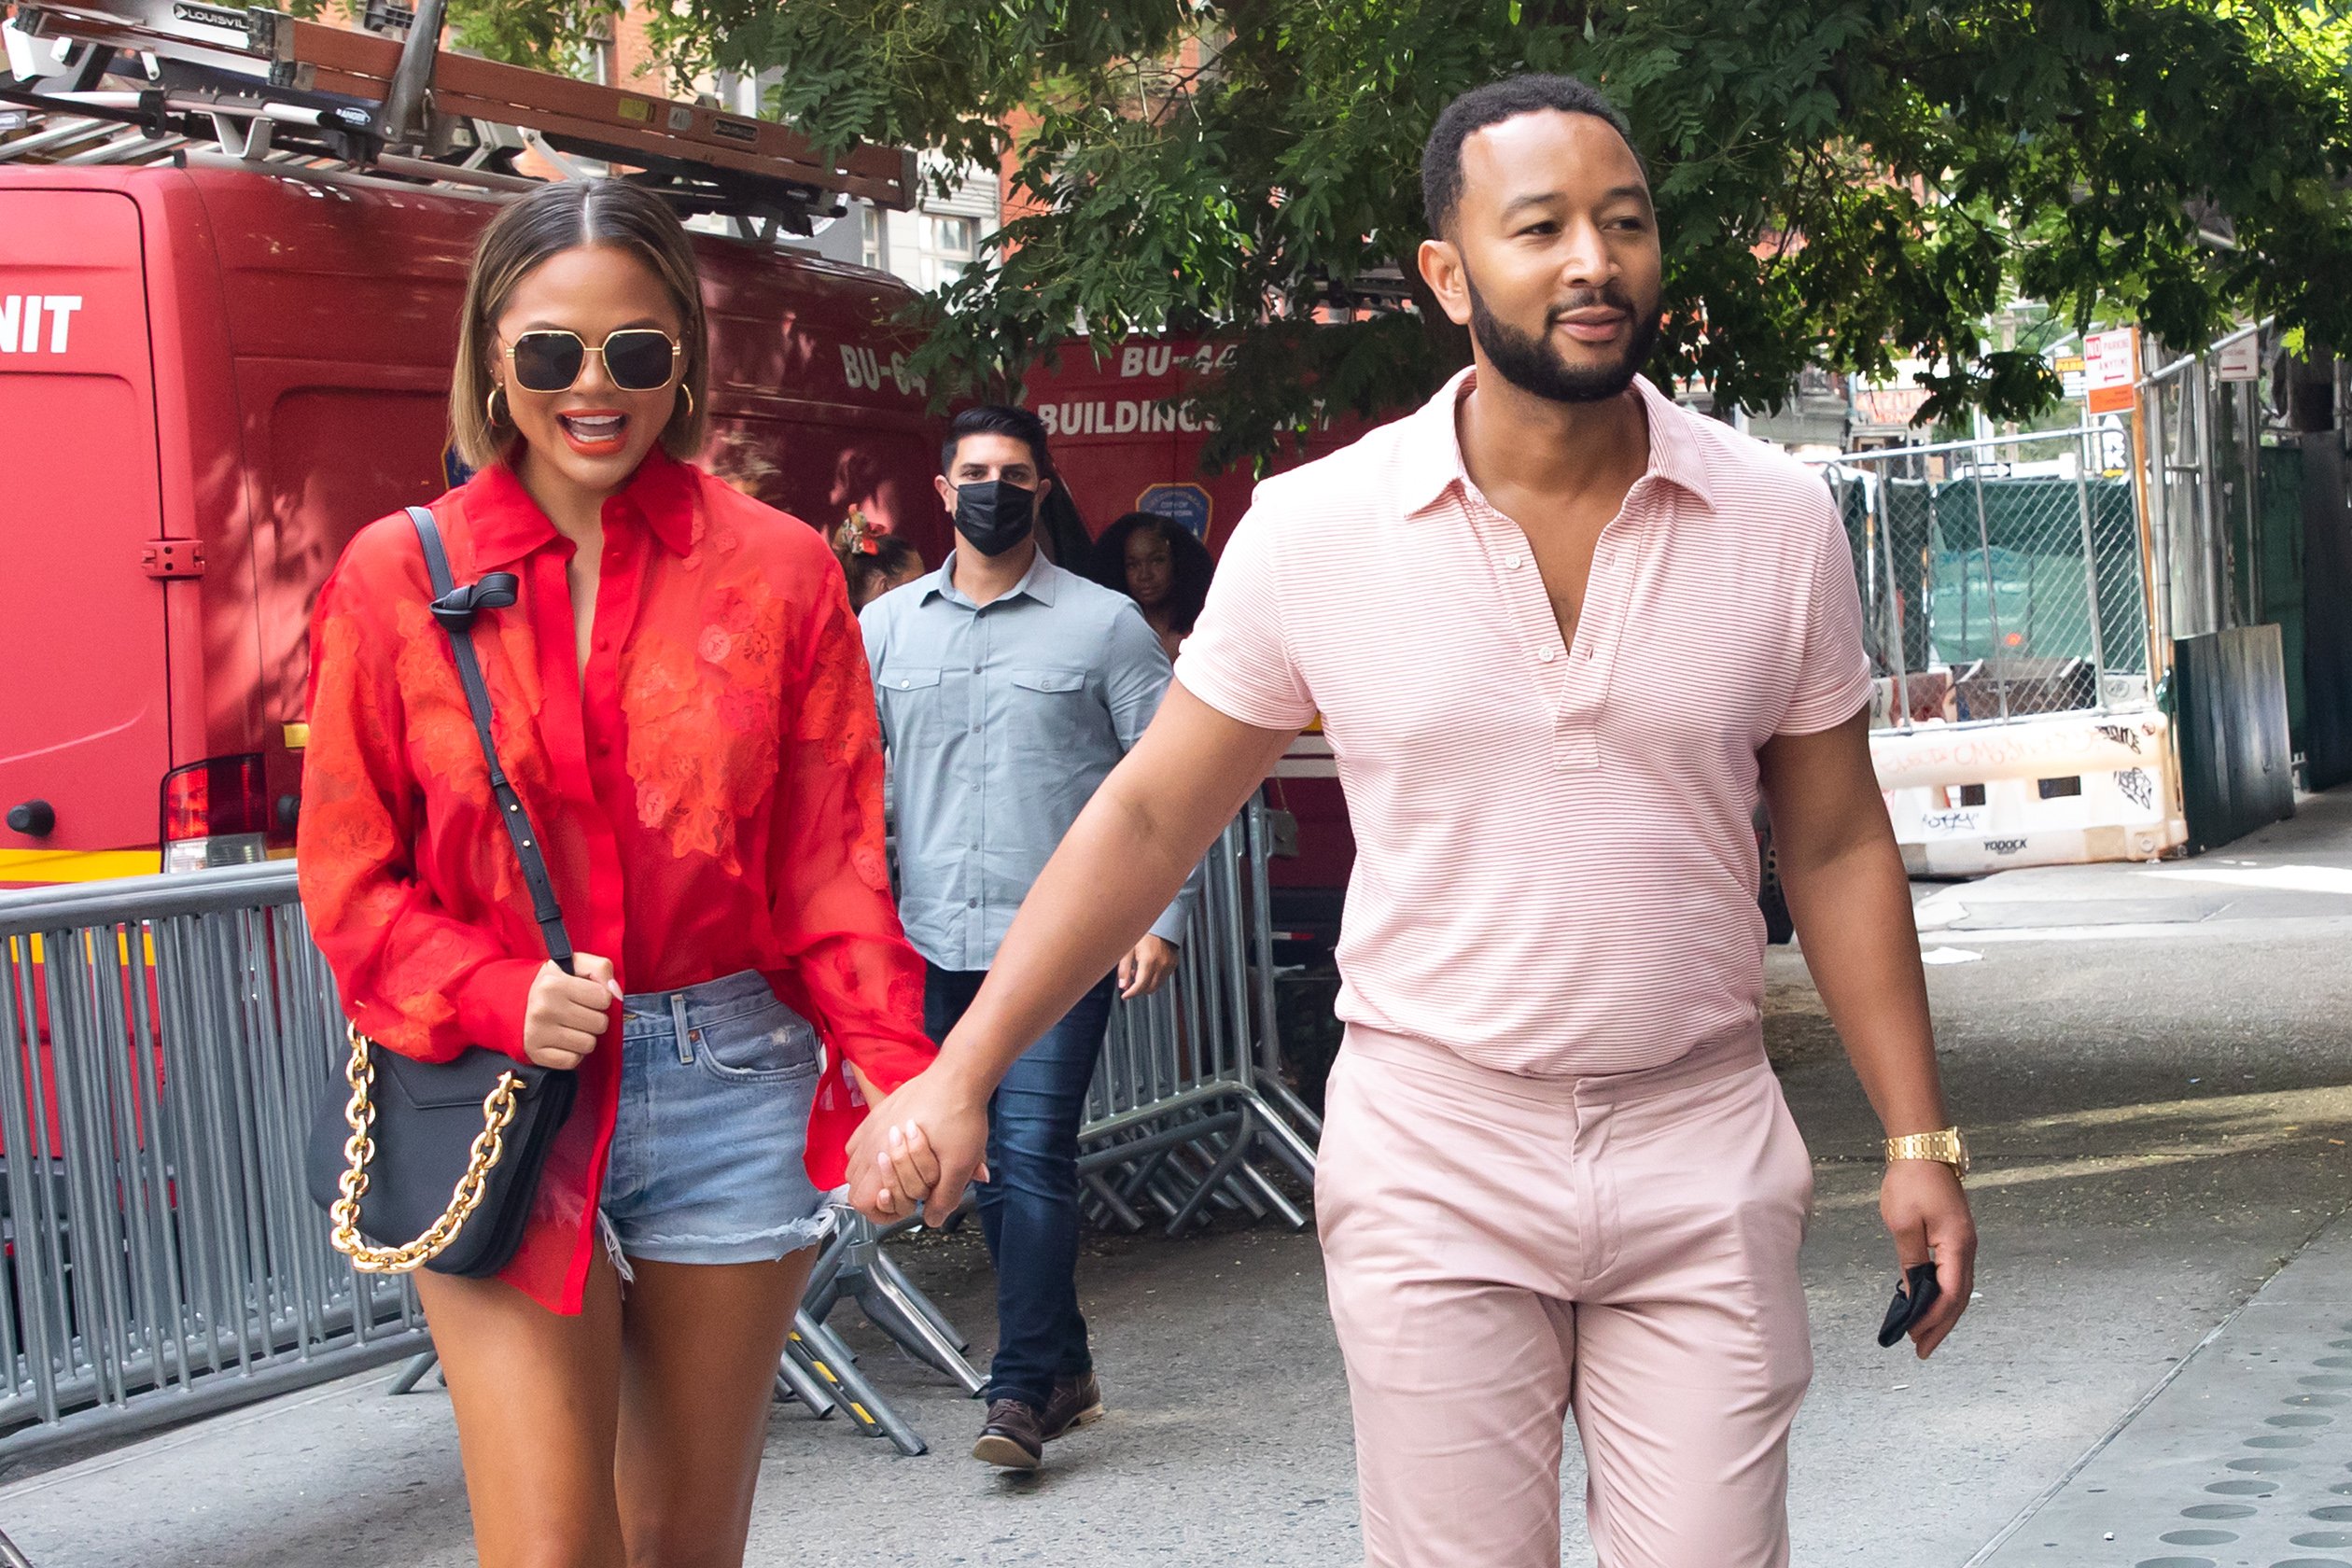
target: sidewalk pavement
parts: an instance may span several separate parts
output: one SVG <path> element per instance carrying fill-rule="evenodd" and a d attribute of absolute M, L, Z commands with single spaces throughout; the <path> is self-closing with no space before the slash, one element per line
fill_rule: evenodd
<path fill-rule="evenodd" d="M 2344 921 L 2352 932 L 2352 789 L 2300 798 L 2296 816 L 2201 857 L 2152 865 L 2104 864 L 2022 869 L 1941 888 L 1916 903 L 1915 915 L 1925 941 L 1967 937 L 1978 942 L 2060 937 L 2160 940 L 2195 934 L 2216 923 L 2255 920 Z"/>
<path fill-rule="evenodd" d="M 2352 1224 L 2339 1219 L 2325 1229 L 2149 1395 L 2024 1518 L 1968 1562 L 1972 1568 L 2218 1568 L 2223 1563 L 2290 1568 L 2352 1568 Z M 2086 1313 L 2101 1310 L 2101 1294 L 2090 1289 L 2079 1299 Z"/>

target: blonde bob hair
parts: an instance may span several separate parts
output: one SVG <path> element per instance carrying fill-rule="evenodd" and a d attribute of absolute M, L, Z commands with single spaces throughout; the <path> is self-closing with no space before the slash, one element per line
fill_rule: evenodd
<path fill-rule="evenodd" d="M 517 436 L 510 419 L 493 423 L 486 404 L 497 383 L 491 369 L 497 351 L 496 325 L 520 283 L 539 265 L 562 251 L 585 246 L 610 246 L 634 256 L 660 278 L 680 316 L 685 355 L 678 403 L 660 438 L 663 448 L 680 460 L 691 460 L 704 445 L 707 421 L 707 331 L 697 263 L 690 237 L 672 210 L 657 196 L 622 179 L 553 181 L 511 203 L 483 231 L 468 277 L 449 412 L 453 444 L 469 468 L 483 469 L 504 457 Z"/>

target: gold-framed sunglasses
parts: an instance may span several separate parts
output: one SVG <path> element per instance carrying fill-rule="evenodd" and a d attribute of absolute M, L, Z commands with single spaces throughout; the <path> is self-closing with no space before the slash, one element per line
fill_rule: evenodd
<path fill-rule="evenodd" d="M 505 351 L 518 386 L 538 393 L 562 393 L 575 385 L 590 354 L 598 355 L 614 387 L 626 391 L 652 391 L 670 384 L 683 348 L 665 332 L 654 329 L 626 329 L 610 333 L 600 344 L 591 344 L 569 329 L 539 329 L 520 334 Z"/>

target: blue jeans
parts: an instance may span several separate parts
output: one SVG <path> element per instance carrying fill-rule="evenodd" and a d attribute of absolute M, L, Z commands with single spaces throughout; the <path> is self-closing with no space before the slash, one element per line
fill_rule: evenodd
<path fill-rule="evenodd" d="M 628 1260 L 712 1265 L 774 1260 L 819 1242 L 829 1228 L 827 1197 L 811 1183 L 803 1162 L 808 1121 L 819 1082 L 819 1048 L 815 1028 L 781 1002 L 762 973 L 747 971 L 681 989 L 625 999 L 616 1118 L 599 1206 L 604 1233 L 624 1277 Z"/>
<path fill-rule="evenodd" d="M 992 1099 L 987 1158 L 991 1179 L 977 1188 L 977 1208 L 998 1279 L 999 1342 L 987 1397 L 1018 1399 L 1043 1409 L 1057 1378 L 1083 1375 L 1093 1368 L 1075 1284 L 1079 1225 L 1078 1134 L 1114 996 L 1114 979 L 1108 976 L 1012 1066 Z M 957 972 L 928 966 L 925 1029 L 942 1042 L 975 997 L 987 972 Z"/>

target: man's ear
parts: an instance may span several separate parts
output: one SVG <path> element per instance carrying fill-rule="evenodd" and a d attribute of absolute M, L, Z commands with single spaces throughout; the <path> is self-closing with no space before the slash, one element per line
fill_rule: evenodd
<path fill-rule="evenodd" d="M 1054 482 L 1048 478 L 1041 478 L 1037 490 L 1037 505 L 1042 506 L 1046 497 L 1050 494 L 1054 487 Z"/>
<path fill-rule="evenodd" d="M 935 475 L 933 480 L 934 487 L 948 513 L 952 515 L 956 509 L 957 499 L 956 490 L 945 475 Z"/>
<path fill-rule="evenodd" d="M 1421 276 L 1449 317 L 1456 326 L 1466 326 L 1473 315 L 1460 251 L 1452 242 L 1440 238 L 1429 238 L 1421 243 L 1416 259 Z"/>

